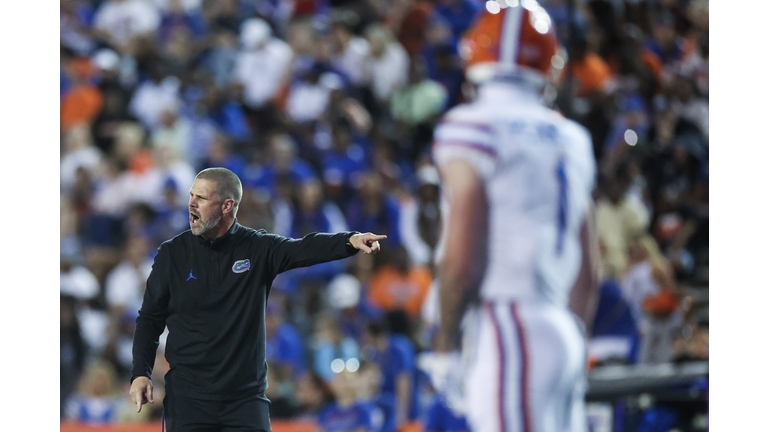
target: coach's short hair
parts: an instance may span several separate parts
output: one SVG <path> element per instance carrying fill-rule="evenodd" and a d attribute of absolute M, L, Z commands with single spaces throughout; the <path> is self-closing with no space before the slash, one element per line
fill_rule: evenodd
<path fill-rule="evenodd" d="M 196 177 L 205 180 L 216 182 L 218 195 L 223 199 L 233 199 L 235 203 L 233 213 L 235 216 L 239 206 L 243 193 L 242 184 L 238 176 L 233 172 L 225 168 L 215 167 L 217 168 L 208 168 L 201 171 Z"/>

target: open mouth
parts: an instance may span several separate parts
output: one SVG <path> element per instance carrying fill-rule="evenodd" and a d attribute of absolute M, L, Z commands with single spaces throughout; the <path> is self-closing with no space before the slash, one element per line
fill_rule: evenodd
<path fill-rule="evenodd" d="M 192 213 L 190 213 L 190 223 L 192 224 L 198 224 L 200 219 L 199 216 Z"/>

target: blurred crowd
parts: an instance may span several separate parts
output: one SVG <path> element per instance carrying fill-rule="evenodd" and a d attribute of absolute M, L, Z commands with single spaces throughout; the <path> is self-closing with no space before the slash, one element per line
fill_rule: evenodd
<path fill-rule="evenodd" d="M 429 156 L 433 128 L 445 111 L 469 98 L 457 41 L 486 4 L 476 0 L 60 0 L 61 228 L 61 418 L 90 422 L 132 422 L 161 418 L 162 404 L 147 405 L 138 415 L 128 398 L 133 328 L 158 244 L 188 228 L 187 193 L 198 170 L 219 165 L 238 173 L 245 189 L 237 220 L 244 225 L 292 237 L 347 229 L 388 235 L 381 253 L 287 272 L 276 279 L 267 311 L 267 351 L 272 418 L 309 418 L 325 432 L 360 429 L 371 432 L 466 430 L 463 419 L 451 415 L 418 366 L 418 354 L 429 349 L 436 310 L 430 288 L 435 278 L 434 252 L 440 229 L 439 176 Z M 556 109 L 590 129 L 600 170 L 594 199 L 603 279 L 590 346 L 591 368 L 610 363 L 640 364 L 708 360 L 708 314 L 695 292 L 708 287 L 708 1 L 695 0 L 538 0 L 551 16 L 568 55 L 567 73 L 554 101 Z M 163 400 L 164 336 L 154 365 L 155 401 Z"/>

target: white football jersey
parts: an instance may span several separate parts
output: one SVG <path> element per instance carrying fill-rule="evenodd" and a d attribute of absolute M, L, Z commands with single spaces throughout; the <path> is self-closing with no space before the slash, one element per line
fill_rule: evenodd
<path fill-rule="evenodd" d="M 582 259 L 579 237 L 581 225 L 587 213 L 596 175 L 596 166 L 589 134 L 586 129 L 544 105 L 534 90 L 508 82 L 489 82 L 480 87 L 476 101 L 450 109 L 434 131 L 433 156 L 443 176 L 447 163 L 455 158 L 469 161 L 484 180 L 489 206 L 488 263 L 480 291 L 481 299 L 487 301 L 533 300 L 567 306 L 569 292 L 577 277 Z M 444 190 L 442 201 L 444 237 L 448 219 L 450 198 Z M 442 239 L 437 255 L 438 262 L 444 254 Z"/>

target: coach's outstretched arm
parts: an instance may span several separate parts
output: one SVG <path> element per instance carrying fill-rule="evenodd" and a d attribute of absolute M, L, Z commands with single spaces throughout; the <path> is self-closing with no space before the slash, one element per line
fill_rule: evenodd
<path fill-rule="evenodd" d="M 268 259 L 275 275 L 295 268 L 306 267 L 331 261 L 347 258 L 354 255 L 360 250 L 367 254 L 376 254 L 380 249 L 379 240 L 387 239 L 387 235 L 378 235 L 370 233 L 346 232 L 338 233 L 311 233 L 299 239 L 295 239 L 272 234 L 266 235 L 271 243 L 268 255 Z"/>
<path fill-rule="evenodd" d="M 467 161 L 457 159 L 449 162 L 443 173 L 445 189 L 450 205 L 445 243 L 445 254 L 439 269 L 439 282 L 440 328 L 433 347 L 436 352 L 446 352 L 454 350 L 458 347 L 461 320 L 469 305 L 478 298 L 479 290 L 487 264 L 488 247 L 487 242 L 489 209 L 487 196 L 483 180 L 473 166 Z"/>

